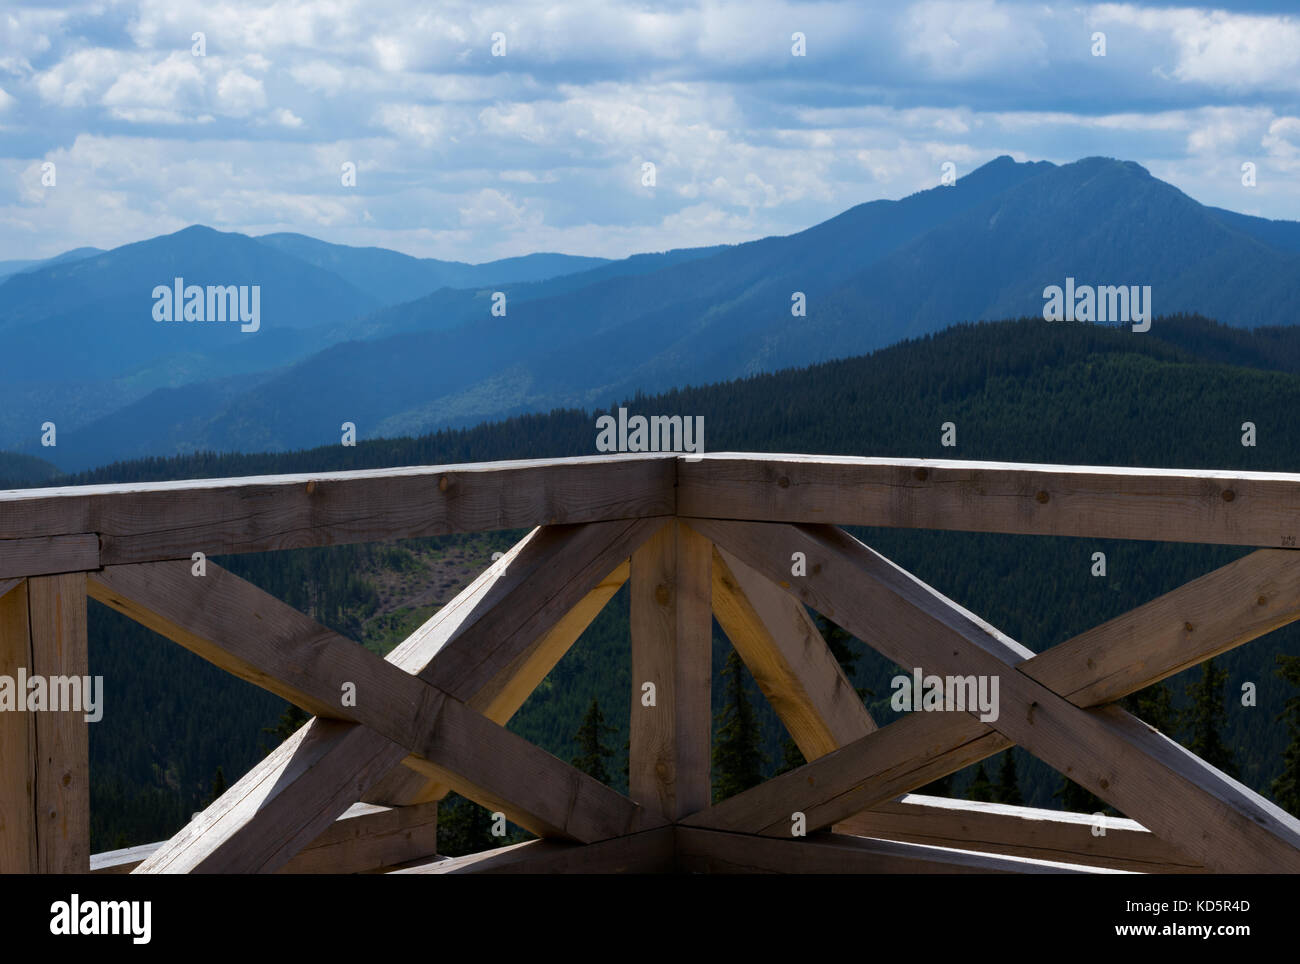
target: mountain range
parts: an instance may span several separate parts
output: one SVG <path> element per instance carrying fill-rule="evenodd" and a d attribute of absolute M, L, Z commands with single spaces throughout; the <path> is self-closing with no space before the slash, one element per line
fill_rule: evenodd
<path fill-rule="evenodd" d="M 353 422 L 361 438 L 404 436 L 556 407 L 601 407 L 621 398 L 856 355 L 969 320 L 1042 316 L 1047 285 L 1149 285 L 1155 315 L 1195 311 L 1237 327 L 1295 324 L 1300 294 L 1300 223 L 1259 218 L 1201 204 L 1131 162 L 1094 157 L 1063 165 L 1000 157 L 956 181 L 897 200 L 870 201 L 799 233 L 733 245 L 640 255 L 617 261 L 543 254 L 476 265 L 411 258 L 385 249 L 345 247 L 290 233 L 251 237 L 197 227 L 108 251 L 27 268 L 0 283 L 0 330 L 8 349 L 0 361 L 0 446 L 76 470 L 124 458 L 200 451 L 284 451 L 339 441 L 342 422 Z M 150 315 L 150 290 L 178 275 L 195 284 L 261 284 L 261 330 L 244 334 L 237 325 L 155 324 Z M 56 447 L 40 447 L 40 424 L 49 419 L 59 426 Z"/>

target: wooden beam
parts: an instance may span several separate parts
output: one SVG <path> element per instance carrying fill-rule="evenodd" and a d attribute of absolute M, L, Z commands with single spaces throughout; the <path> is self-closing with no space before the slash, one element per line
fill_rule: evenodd
<path fill-rule="evenodd" d="M 670 523 L 654 535 L 631 557 L 631 586 L 632 704 L 630 719 L 629 787 L 632 797 L 671 820 L 706 807 L 710 799 L 712 618 L 710 604 L 710 542 L 680 523 Z"/>
<path fill-rule="evenodd" d="M 1114 701 L 1300 617 L 1300 589 L 1296 586 L 1300 559 L 1286 550 L 1258 550 L 1019 664 L 1017 668 L 1080 707 L 1090 708 Z M 953 750 L 934 760 L 935 779 L 972 763 L 967 721 L 954 719 L 946 737 Z M 856 791 L 865 806 L 873 807 L 893 797 L 892 789 L 914 790 L 930 780 L 893 782 L 877 793 L 865 786 Z M 986 726 L 989 737 L 981 743 L 987 757 L 1011 743 Z M 931 741 L 942 743 L 945 737 L 941 734 L 930 734 Z M 903 725 L 916 717 L 907 717 L 895 725 Z"/>
<path fill-rule="evenodd" d="M 133 871 L 137 873 L 268 873 L 276 871 L 327 830 L 363 793 L 408 753 L 405 749 L 364 727 L 340 721 L 314 718 L 268 755 Z"/>
<path fill-rule="evenodd" d="M 967 713 L 912 713 L 839 749 L 681 820 L 684 825 L 781 837 L 793 836 L 795 812 L 803 814 L 808 832 L 834 825 L 856 813 L 894 798 L 1004 750 L 1013 742 Z"/>
<path fill-rule="evenodd" d="M 167 562 L 108 568 L 92 576 L 95 597 L 238 676 L 289 699 L 316 715 L 361 723 L 419 758 L 413 766 L 541 836 L 561 836 L 587 843 L 639 827 L 643 812 L 630 800 L 487 719 L 443 691 L 335 633 L 211 562 L 204 577 L 191 576 L 188 563 Z"/>
<path fill-rule="evenodd" d="M 0 597 L 4 596 L 11 590 L 23 586 L 25 591 L 25 579 L 22 577 L 9 577 L 7 578 L 0 578 Z"/>
<path fill-rule="evenodd" d="M 494 722 L 505 725 L 628 577 L 628 557 L 666 520 L 648 519 L 536 529 L 410 636 L 390 657 L 393 662 L 468 704 Z M 397 768 L 366 796 L 370 801 L 390 805 L 406 805 L 442 798 L 448 788 L 406 768 Z"/>
<path fill-rule="evenodd" d="M 1204 873 L 1203 869 L 1131 819 L 1106 816 L 1100 823 L 1095 815 L 912 794 L 890 801 L 836 823 L 833 830 L 839 833 L 1147 873 Z"/>
<path fill-rule="evenodd" d="M 504 726 L 531 693 L 582 634 L 601 609 L 628 579 L 629 563 L 624 561 L 537 641 L 535 646 L 512 662 L 511 671 L 498 691 L 482 690 L 470 696 L 467 704 L 481 711 L 486 718 Z M 393 801 L 403 801 L 399 805 L 441 799 L 449 789 L 403 765 L 393 770 L 368 796 Z"/>
<path fill-rule="evenodd" d="M 824 833 L 797 839 L 781 839 L 680 826 L 674 827 L 677 860 L 680 870 L 690 873 L 915 874 L 1066 873 L 1113 873 L 1120 872 L 1063 863 L 1018 857 L 990 855 L 955 849 Z"/>
<path fill-rule="evenodd" d="M 101 540 L 100 561 L 105 565 L 190 558 L 197 550 L 213 555 L 443 535 L 454 533 L 666 515 L 675 512 L 675 456 L 601 456 L 597 457 L 398 468 L 345 472 L 21 490 L 0 492 L 0 541 L 97 532 Z"/>
<path fill-rule="evenodd" d="M 1282 547 L 1300 547 L 1300 474 L 1048 465 L 986 462 L 781 455 L 713 454 L 678 464 L 678 512 L 679 516 L 916 528 Z"/>
<path fill-rule="evenodd" d="M 806 552 L 809 575 L 800 581 L 799 596 L 900 666 L 922 668 L 927 674 L 983 677 L 1000 681 L 1000 712 L 985 723 L 1125 813 L 1130 814 L 1193 860 L 1219 872 L 1300 871 L 1300 822 L 1116 707 L 1091 711 L 1080 709 L 1016 667 L 1033 654 L 837 528 L 715 522 L 697 523 L 705 534 L 761 570 L 774 568 L 772 546 L 781 546 L 784 560 L 792 550 Z M 773 798 L 764 832 L 787 835 L 791 798 Z M 831 807 L 808 821 L 812 828 L 830 813 L 830 824 L 851 815 Z M 706 823 L 731 829 L 723 801 Z"/>
<path fill-rule="evenodd" d="M 550 840 L 532 840 L 482 853 L 424 863 L 391 872 L 397 874 L 557 874 L 572 873 L 585 874 L 668 873 L 674 871 L 674 837 L 671 825 L 595 843 L 582 845 Z"/>
<path fill-rule="evenodd" d="M 325 831 L 278 871 L 285 874 L 328 873 L 344 874 L 376 871 L 435 854 L 437 846 L 437 804 L 398 808 L 388 808 L 359 803 L 352 806 Z M 93 874 L 127 874 L 167 843 L 162 841 L 92 855 L 90 869 Z"/>
<path fill-rule="evenodd" d="M 813 760 L 876 729 L 875 723 L 804 607 L 769 580 L 725 550 L 714 547 L 712 577 L 712 603 L 717 619 L 806 760 Z"/>
<path fill-rule="evenodd" d="M 68 710 L 33 713 L 35 771 L 33 783 L 37 871 L 43 873 L 86 873 L 89 867 L 90 846 L 88 725 L 83 693 L 83 706 Z M 28 581 L 28 613 L 31 631 L 31 661 L 28 676 L 42 676 L 52 685 L 56 677 L 78 677 L 83 682 L 89 676 L 86 607 L 86 577 L 83 572 L 30 577 Z"/>
<path fill-rule="evenodd" d="M 0 874 L 32 873 L 37 871 L 37 827 L 34 796 L 36 767 L 34 714 L 25 712 L 0 712 Z M 15 679 L 20 668 L 31 671 L 32 661 L 26 580 L 17 580 L 0 595 L 0 675 Z"/>
<path fill-rule="evenodd" d="M 1080 706 L 1094 706 L 1116 700 L 1300 618 L 1300 554 L 1286 550 L 1262 549 L 1198 578 L 1020 664 L 1018 669 Z"/>
<path fill-rule="evenodd" d="M 99 538 L 94 532 L 77 534 L 10 539 L 0 539 L 0 577 L 6 578 L 91 570 L 99 567 Z"/>
<path fill-rule="evenodd" d="M 330 873 L 335 874 L 376 872 L 413 860 L 433 856 L 437 851 L 437 803 L 432 803 L 408 807 L 386 808 L 357 802 L 323 833 L 277 872 L 288 874 Z"/>
<path fill-rule="evenodd" d="M 359 796 L 376 802 L 369 792 L 390 781 L 394 768 L 410 755 L 402 748 L 364 727 L 322 728 L 323 720 L 313 720 L 247 777 L 248 789 L 234 786 L 205 812 L 203 825 L 192 832 L 188 827 L 172 839 L 154 865 L 160 869 L 190 871 L 269 872 L 278 868 L 320 833 Z M 585 591 L 572 574 L 589 566 L 580 558 L 552 553 L 553 539 L 541 529 L 516 545 L 387 658 L 408 672 L 423 672 L 443 646 L 465 637 L 465 645 L 513 647 L 550 631 L 568 593 Z M 258 802 L 252 807 L 240 804 L 241 795 L 253 794 Z M 273 809 L 276 815 L 269 821 L 256 819 L 259 811 Z M 344 786 L 337 785 L 339 772 L 350 775 Z M 420 775 L 419 787 L 430 783 L 427 776 Z M 310 735 L 300 751 L 294 745 Z M 577 530 L 566 528 L 570 541 Z"/>

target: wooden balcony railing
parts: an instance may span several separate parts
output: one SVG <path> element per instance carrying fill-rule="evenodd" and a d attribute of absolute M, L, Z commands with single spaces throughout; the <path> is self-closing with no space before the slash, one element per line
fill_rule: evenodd
<path fill-rule="evenodd" d="M 1300 475 L 739 454 L 617 456 L 0 493 L 0 674 L 87 675 L 86 597 L 91 596 L 314 717 L 169 841 L 93 857 L 89 852 L 88 725 L 79 712 L 0 713 L 0 870 L 11 872 L 352 872 L 404 866 L 405 872 L 720 871 L 862 872 L 1123 870 L 1245 872 L 1300 872 L 1300 822 L 1121 709 L 1116 700 L 1300 617 Z M 843 524 L 1246 545 L 1258 551 L 1037 655 L 845 533 Z M 211 562 L 202 578 L 191 575 L 192 557 L 531 527 L 531 532 L 383 660 Z M 630 580 L 632 684 L 629 796 L 617 793 L 503 727 L 616 591 Z M 714 614 L 809 763 L 714 805 L 710 802 L 710 661 Z M 916 712 L 878 729 L 807 615 L 813 607 L 899 665 L 999 679 L 999 715 L 986 723 L 974 712 Z M 913 790 L 1016 744 L 1133 818 L 1111 820 L 1100 837 L 1089 816 L 917 796 Z M 470 857 L 436 859 L 436 803 L 450 788 L 543 838 Z"/>

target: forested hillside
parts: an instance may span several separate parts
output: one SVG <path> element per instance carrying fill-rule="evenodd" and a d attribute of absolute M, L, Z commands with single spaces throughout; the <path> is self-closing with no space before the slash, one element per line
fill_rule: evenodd
<path fill-rule="evenodd" d="M 1195 468 L 1300 471 L 1300 334 L 1294 329 L 1244 331 L 1180 316 L 1156 319 L 1149 333 L 1029 320 L 959 327 L 862 357 L 629 401 L 632 411 L 704 416 L 708 451 L 737 450 Z M 106 675 L 106 714 L 91 732 L 95 849 L 165 837 L 205 800 L 217 765 L 231 781 L 254 761 L 284 705 L 92 603 L 91 671 Z M 1248 552 L 1228 547 L 896 530 L 859 530 L 858 537 L 1037 652 Z M 385 652 L 519 534 L 498 533 L 380 546 L 318 549 L 218 560 L 342 632 Z M 118 464 L 58 481 L 62 484 L 236 475 L 593 454 L 596 412 L 558 411 L 454 432 L 273 455 L 203 455 Z M 621 783 L 630 687 L 623 591 L 514 719 L 510 727 L 566 759 L 578 750 L 574 737 L 593 696 L 617 730 L 610 770 Z M 1224 736 L 1245 783 L 1266 794 L 1280 768 L 1286 733 L 1276 720 L 1289 689 L 1273 675 L 1275 653 L 1300 654 L 1300 632 L 1290 627 L 1215 660 L 1226 671 Z M 890 665 L 856 642 L 857 677 L 879 722 L 888 722 Z M 1025 802 L 1052 807 L 1059 777 L 1017 752 Z M 759 713 L 769 774 L 781 761 L 782 731 L 750 682 Z M 1184 686 L 1200 679 L 1200 669 L 1168 681 L 1176 704 L 1184 704 Z M 1258 705 L 1243 708 L 1239 695 L 1245 681 L 1258 685 Z M 1101 550 L 1108 558 L 1106 577 L 1091 575 L 1091 556 Z M 956 423 L 957 446 L 942 447 L 940 425 Z M 715 655 L 715 707 L 721 702 L 721 640 Z M 1256 424 L 1257 445 L 1242 446 L 1242 423 Z M 969 773 L 955 781 L 955 793 L 965 791 Z"/>

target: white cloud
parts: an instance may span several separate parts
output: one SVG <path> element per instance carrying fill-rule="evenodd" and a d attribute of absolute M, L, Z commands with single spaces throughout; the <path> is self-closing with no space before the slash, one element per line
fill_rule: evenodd
<path fill-rule="evenodd" d="M 244 117 L 266 106 L 266 96 L 262 81 L 252 77 L 240 70 L 232 70 L 224 74 L 217 83 L 216 92 L 216 104 L 219 112 L 235 117 Z"/>

